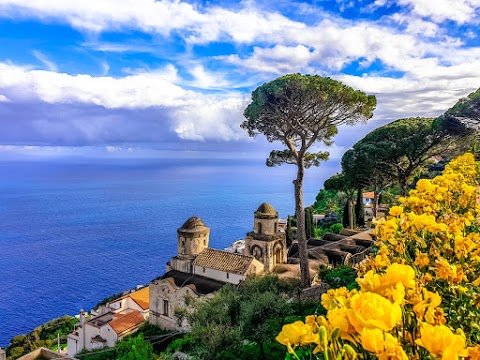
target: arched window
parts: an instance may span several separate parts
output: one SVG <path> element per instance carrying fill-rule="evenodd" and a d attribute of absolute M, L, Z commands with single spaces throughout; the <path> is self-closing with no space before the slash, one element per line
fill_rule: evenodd
<path fill-rule="evenodd" d="M 261 234 L 262 234 L 262 225 L 259 221 L 258 226 L 258 233 Z"/>

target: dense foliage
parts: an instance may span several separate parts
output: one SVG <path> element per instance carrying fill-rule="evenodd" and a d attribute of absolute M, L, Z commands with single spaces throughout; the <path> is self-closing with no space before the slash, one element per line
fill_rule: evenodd
<path fill-rule="evenodd" d="M 198 359 L 243 359 L 247 360 L 264 359 L 278 359 L 284 356 L 283 347 L 274 340 L 275 336 L 284 324 L 299 318 L 319 307 L 318 303 L 287 302 L 291 297 L 298 294 L 299 282 L 281 280 L 274 276 L 268 276 L 249 279 L 239 286 L 227 285 L 217 292 L 212 299 L 199 305 L 192 318 L 192 331 L 182 340 L 178 340 L 172 343 L 173 350 L 187 351 Z"/>
<path fill-rule="evenodd" d="M 321 189 L 317 195 L 315 201 L 313 205 L 316 213 L 321 214 L 327 214 L 334 213 L 339 215 L 343 212 L 341 210 L 343 206 L 345 198 L 340 192 L 333 190 L 329 190 Z"/>
<path fill-rule="evenodd" d="M 322 296 L 322 304 L 328 311 L 326 316 L 307 315 L 305 322 L 299 321 L 284 326 L 277 340 L 288 348 L 287 359 L 394 359 L 399 360 L 416 359 L 420 360 L 435 359 L 451 360 L 480 358 L 480 332 L 477 324 L 480 313 L 478 302 L 480 295 L 480 245 L 479 224 L 480 206 L 477 201 L 480 175 L 472 154 L 467 154 L 451 162 L 442 174 L 431 180 L 421 179 L 407 197 L 400 199 L 400 206 L 393 206 L 387 218 L 379 221 L 375 230 L 379 251 L 358 267 L 359 276 L 357 280 L 360 290 L 349 290 L 343 287 L 329 291 Z"/>
<path fill-rule="evenodd" d="M 7 359 L 12 360 L 22 356 L 40 347 L 50 348 L 56 344 L 57 344 L 57 337 L 59 334 L 64 344 L 66 342 L 65 338 L 73 329 L 75 324 L 79 322 L 77 318 L 65 315 L 65 316 L 50 321 L 36 328 L 31 332 L 29 334 L 16 336 L 11 340 L 10 344 L 6 349 Z"/>
<path fill-rule="evenodd" d="M 432 156 L 448 153 L 455 148 L 454 138 L 452 134 L 442 128 L 431 118 L 408 118 L 397 120 L 374 130 L 368 134 L 353 147 L 362 145 L 373 159 L 375 163 L 381 166 L 381 172 L 389 175 L 394 178 L 400 187 L 402 194 L 405 195 L 408 189 L 408 184 L 415 172 L 425 166 Z"/>
<path fill-rule="evenodd" d="M 94 351 L 81 353 L 78 357 L 83 360 L 154 360 L 158 358 L 154 351 L 152 343 L 149 341 L 145 340 L 144 331 L 152 331 L 151 325 L 139 330 L 136 334 L 132 335 L 117 343 L 115 347 L 111 348 L 102 349 Z"/>
<path fill-rule="evenodd" d="M 356 283 L 357 273 L 354 267 L 344 265 L 340 265 L 332 268 L 328 267 L 324 267 L 319 270 L 319 278 L 324 282 L 328 284 L 331 289 L 337 289 L 335 288 L 345 287 L 350 290 L 353 289 L 358 288 L 358 284 Z"/>

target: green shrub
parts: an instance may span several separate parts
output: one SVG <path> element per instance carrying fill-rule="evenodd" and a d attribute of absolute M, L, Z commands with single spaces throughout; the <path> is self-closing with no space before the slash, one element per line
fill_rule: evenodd
<path fill-rule="evenodd" d="M 339 234 L 342 229 L 343 231 L 343 224 L 339 223 L 338 223 L 331 225 L 329 228 L 329 232 L 330 232 L 334 233 Z"/>
<path fill-rule="evenodd" d="M 354 268 L 350 266 L 344 265 L 340 265 L 333 268 L 327 268 L 327 267 L 319 269 L 319 275 L 321 279 L 325 282 L 332 288 L 338 288 L 344 286 L 349 289 L 358 288 L 358 284 L 356 282 L 357 274 Z"/>

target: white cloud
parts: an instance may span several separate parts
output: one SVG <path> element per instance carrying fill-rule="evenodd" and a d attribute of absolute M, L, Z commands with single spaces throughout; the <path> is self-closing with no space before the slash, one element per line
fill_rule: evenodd
<path fill-rule="evenodd" d="M 59 71 L 58 70 L 58 66 L 52 61 L 44 54 L 41 52 L 37 50 L 35 50 L 34 49 L 33 54 L 40 62 L 46 66 L 47 70 L 55 72 Z"/>
<path fill-rule="evenodd" d="M 406 7 L 412 14 L 422 17 L 429 18 L 435 22 L 440 23 L 449 20 L 462 24 L 473 22 L 476 22 L 476 13 L 480 8 L 480 1 L 478 0 L 425 0 L 377 0 L 370 8 L 376 8 L 390 5 L 395 2 L 398 5 Z"/>
<path fill-rule="evenodd" d="M 105 62 L 101 62 L 100 64 L 102 71 L 102 76 L 103 76 L 107 75 L 110 69 L 110 65 L 107 62 L 103 61 Z"/>
<path fill-rule="evenodd" d="M 233 64 L 242 66 L 251 70 L 269 73 L 280 74 L 299 71 L 297 69 L 305 69 L 311 61 L 316 58 L 316 54 L 304 45 L 291 46 L 277 45 L 271 48 L 265 48 L 255 47 L 252 55 L 246 59 L 242 59 L 237 55 L 231 55 L 223 57 L 219 57 Z"/>
<path fill-rule="evenodd" d="M 247 98 L 230 98 L 221 101 L 210 99 L 205 103 L 195 105 L 181 108 L 176 111 L 174 118 L 175 126 L 174 130 L 181 139 L 187 139 L 200 141 L 204 141 L 213 137 L 216 138 L 233 140 L 246 139 L 246 134 L 244 130 L 240 129 L 240 123 L 244 120 L 243 115 L 243 111 L 248 103 Z"/>
<path fill-rule="evenodd" d="M 188 42 L 203 43 L 225 38 L 229 38 L 238 43 L 248 43 L 254 40 L 261 40 L 264 35 L 276 33 L 285 28 L 303 28 L 304 24 L 293 21 L 275 12 L 269 11 L 261 12 L 248 4 L 235 11 L 215 6 L 204 9 L 186 2 L 163 0 L 158 1 L 150 0 L 104 0 L 100 1 L 92 0 L 74 1 L 52 0 L 0 0 L 0 16 L 16 18 L 20 17 L 42 19 L 52 19 L 62 23 L 66 22 L 78 29 L 93 32 L 97 32 L 127 28 L 168 36 L 174 31 L 178 31 Z M 110 47 L 108 51 L 124 51 L 116 47 Z"/>
<path fill-rule="evenodd" d="M 146 109 L 152 107 L 163 109 L 169 121 L 168 125 L 181 139 L 204 140 L 208 139 L 229 140 L 247 136 L 239 127 L 245 102 L 244 96 L 230 92 L 223 95 L 211 95 L 184 89 L 165 80 L 162 74 L 158 75 L 146 73 L 117 78 L 107 77 L 95 77 L 88 75 L 78 75 L 74 76 L 47 71 L 30 70 L 0 62 L 0 90 L 6 94 L 9 99 L 18 103 L 24 103 L 40 101 L 52 104 L 92 104 L 110 109 Z M 93 119 L 89 122 L 79 119 L 53 125 L 47 119 L 39 120 L 34 124 L 37 131 L 57 136 L 67 133 L 66 127 L 73 126 L 80 128 L 85 138 L 89 139 L 98 136 L 98 125 Z M 105 129 L 114 126 L 114 119 L 103 119 Z M 172 68 L 168 67 L 167 71 L 173 72 Z"/>
<path fill-rule="evenodd" d="M 160 79 L 173 84 L 178 84 L 182 81 L 178 73 L 178 69 L 173 64 L 169 63 L 164 66 L 159 68 L 153 69 L 137 68 L 139 69 L 124 68 L 123 72 L 130 75 L 150 77 L 156 79 Z"/>
<path fill-rule="evenodd" d="M 401 13 L 394 13 L 390 18 L 395 22 L 401 25 L 406 25 L 406 32 L 413 35 L 417 35 L 429 37 L 434 37 L 439 35 L 440 30 L 439 26 L 435 23 L 430 21 L 426 21 L 422 19 L 417 16 L 413 16 L 409 14 Z"/>
<path fill-rule="evenodd" d="M 219 89 L 231 87 L 233 85 L 228 81 L 226 79 L 226 74 L 221 72 L 212 72 L 207 70 L 204 66 L 200 64 L 196 64 L 191 68 L 189 72 L 193 77 L 193 81 L 187 82 L 191 86 L 203 89 Z"/>

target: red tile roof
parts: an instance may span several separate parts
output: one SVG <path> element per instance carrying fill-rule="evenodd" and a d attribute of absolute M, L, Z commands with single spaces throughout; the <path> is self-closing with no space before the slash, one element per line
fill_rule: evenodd
<path fill-rule="evenodd" d="M 125 315 L 121 316 L 116 319 L 109 322 L 109 324 L 116 333 L 120 334 L 128 330 L 138 326 L 144 322 L 144 318 L 138 310 L 135 310 Z"/>
<path fill-rule="evenodd" d="M 239 254 L 208 248 L 200 253 L 193 262 L 194 265 L 198 266 L 235 274 L 244 275 L 254 259 L 252 256 L 246 256 Z"/>

